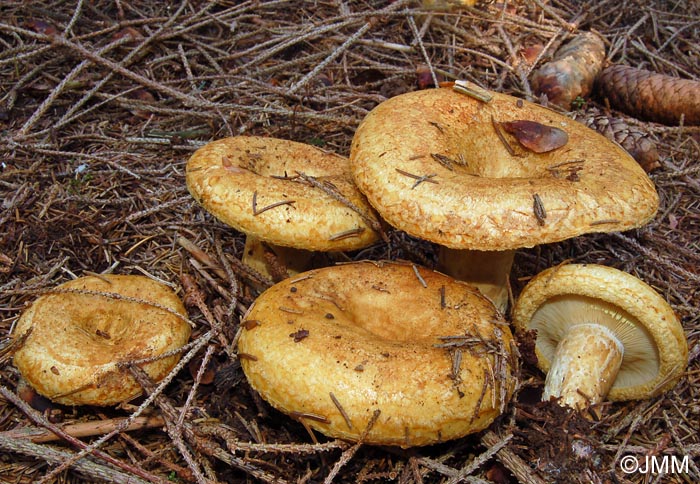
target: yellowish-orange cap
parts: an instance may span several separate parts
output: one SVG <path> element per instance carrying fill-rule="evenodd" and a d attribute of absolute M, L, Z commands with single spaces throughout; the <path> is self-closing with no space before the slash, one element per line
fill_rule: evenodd
<path fill-rule="evenodd" d="M 503 411 L 514 389 L 516 358 L 510 331 L 501 314 L 474 287 L 436 272 L 407 265 L 365 262 L 340 265 L 306 272 L 280 282 L 260 295 L 245 317 L 238 347 L 242 366 L 250 384 L 273 406 L 328 436 L 382 445 L 417 446 L 453 439 L 485 428 Z"/>
<path fill-rule="evenodd" d="M 635 160 L 620 147 L 582 124 L 538 105 L 503 94 L 489 92 L 490 101 L 485 102 L 444 87 L 399 95 L 376 106 L 366 117 L 357 130 L 352 143 L 350 159 L 355 182 L 383 218 L 393 226 L 415 236 L 455 249 L 506 250 L 559 241 L 586 233 L 620 231 L 640 226 L 652 219 L 658 207 L 658 196 L 651 181 Z M 536 153 L 523 148 L 500 124 L 521 120 L 530 121 L 563 130 L 569 138 L 564 146 L 544 153 Z"/>
<path fill-rule="evenodd" d="M 15 337 L 28 336 L 14 356 L 14 364 L 28 383 L 39 393 L 58 403 L 70 405 L 90 405 L 107 406 L 130 400 L 141 393 L 142 387 L 119 364 L 156 357 L 187 344 L 191 331 L 182 302 L 170 288 L 145 276 L 131 275 L 101 275 L 83 277 L 60 285 L 49 293 L 41 296 L 22 314 L 14 330 Z M 142 364 L 142 369 L 155 381 L 162 379 L 179 361 L 180 353 Z"/>
<path fill-rule="evenodd" d="M 186 181 L 190 193 L 205 209 L 224 223 L 246 234 L 272 244 L 300 249 L 324 251 L 342 251 L 362 248 L 379 239 L 371 225 L 379 223 L 371 208 L 352 180 L 347 159 L 307 144 L 273 138 L 246 136 L 239 136 L 214 141 L 197 150 L 187 163 Z M 325 186 L 326 190 L 314 185 L 314 181 Z M 342 198 L 333 196 L 338 193 Z"/>
<path fill-rule="evenodd" d="M 571 326 L 583 324 L 604 325 L 622 346 L 622 363 L 607 397 L 612 401 L 646 398 L 659 394 L 675 385 L 687 366 L 688 350 L 687 341 L 681 324 L 670 305 L 653 288 L 632 275 L 616 269 L 596 264 L 570 264 L 545 270 L 532 279 L 521 292 L 513 311 L 513 322 L 517 330 L 537 330 L 536 350 L 538 365 L 544 372 L 549 372 L 557 345 L 566 335 Z M 583 354 L 591 348 L 581 348 Z"/>

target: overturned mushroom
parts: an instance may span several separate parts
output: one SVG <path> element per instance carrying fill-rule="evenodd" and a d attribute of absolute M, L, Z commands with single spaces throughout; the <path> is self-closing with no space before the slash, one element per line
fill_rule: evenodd
<path fill-rule="evenodd" d="M 240 136 L 214 141 L 197 150 L 187 163 L 187 185 L 191 194 L 205 209 L 227 225 L 247 234 L 244 262 L 263 274 L 271 275 L 264 254 L 266 250 L 260 243 L 265 243 L 289 274 L 308 269 L 311 251 L 346 251 L 365 247 L 378 239 L 378 221 L 363 196 L 353 184 L 347 159 L 306 144 L 273 138 Z"/>
<path fill-rule="evenodd" d="M 571 264 L 546 270 L 531 280 L 523 290 L 514 308 L 513 319 L 517 330 L 537 330 L 536 349 L 538 365 L 547 375 L 542 399 L 560 398 L 563 405 L 581 409 L 608 399 L 613 401 L 648 398 L 671 388 L 681 376 L 687 364 L 688 349 L 682 326 L 668 303 L 648 285 L 631 275 L 619 270 L 598 265 Z"/>
<path fill-rule="evenodd" d="M 129 275 L 102 275 L 84 277 L 62 284 L 37 299 L 21 316 L 14 330 L 15 338 L 27 337 L 21 347 L 14 355 L 14 363 L 28 384 L 40 394 L 58 403 L 69 405 L 90 405 L 107 406 L 130 400 L 141 393 L 141 386 L 119 365 L 140 360 L 152 360 L 138 363 L 150 378 L 157 381 L 165 377 L 180 359 L 180 353 L 159 357 L 186 344 L 190 334 L 184 306 L 175 293 L 166 286 L 143 276 Z"/>
<path fill-rule="evenodd" d="M 658 208 L 658 196 L 651 181 L 637 163 L 624 150 L 591 129 L 543 107 L 509 96 L 480 89 L 475 97 L 444 87 L 399 95 L 376 106 L 364 119 L 353 138 L 350 161 L 356 183 L 382 217 L 393 226 L 410 234 L 441 245 L 439 269 L 455 277 L 474 283 L 502 310 L 507 306 L 509 274 L 515 249 L 559 241 L 586 233 L 618 231 L 643 225 L 652 218 Z M 560 147 L 541 153 L 522 149 L 501 127 L 524 119 L 565 132 L 552 136 Z"/>

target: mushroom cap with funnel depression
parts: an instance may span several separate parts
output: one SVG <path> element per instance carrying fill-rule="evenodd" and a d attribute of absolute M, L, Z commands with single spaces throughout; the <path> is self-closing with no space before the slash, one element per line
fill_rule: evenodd
<path fill-rule="evenodd" d="M 353 183 L 347 159 L 307 144 L 274 138 L 250 136 L 238 136 L 213 141 L 198 149 L 188 161 L 186 178 L 188 189 L 198 203 L 222 222 L 250 236 L 275 245 L 315 251 L 342 251 L 360 249 L 378 240 L 378 235 L 371 225 L 378 223 L 371 208 Z M 328 192 L 310 184 L 310 179 L 328 188 Z M 335 199 L 330 193 L 339 194 Z M 350 203 L 340 202 L 339 197 Z"/>
<path fill-rule="evenodd" d="M 26 381 L 40 394 L 60 404 L 109 406 L 130 400 L 143 392 L 142 388 L 121 365 L 137 360 L 144 371 L 155 381 L 163 379 L 176 365 L 181 355 L 176 351 L 187 343 L 191 330 L 184 305 L 176 294 L 167 286 L 145 276 L 102 274 L 98 276 L 85 276 L 62 284 L 36 299 L 20 318 L 14 330 L 15 338 L 27 337 L 14 355 L 14 363 Z M 141 360 L 150 360 L 143 364 Z"/>
<path fill-rule="evenodd" d="M 417 446 L 445 441 L 483 430 L 505 409 L 516 383 L 517 352 L 509 329 L 503 317 L 474 287 L 434 271 L 409 265 L 385 262 L 355 262 L 308 271 L 274 285 L 257 298 L 244 318 L 238 348 L 242 367 L 251 386 L 276 408 L 328 436 L 379 445 Z"/>
<path fill-rule="evenodd" d="M 490 99 L 486 102 L 445 87 L 402 94 L 382 102 L 367 115 L 358 128 L 352 142 L 350 160 L 355 182 L 375 208 L 389 224 L 412 235 L 450 248 L 489 251 L 508 250 L 554 242 L 587 233 L 619 231 L 641 226 L 653 217 L 658 207 L 658 196 L 651 181 L 635 160 L 620 147 L 582 124 L 541 106 L 511 96 L 486 91 Z M 543 153 L 524 150 L 499 127 L 506 123 L 525 120 L 564 130 L 569 141 L 560 148 Z"/>

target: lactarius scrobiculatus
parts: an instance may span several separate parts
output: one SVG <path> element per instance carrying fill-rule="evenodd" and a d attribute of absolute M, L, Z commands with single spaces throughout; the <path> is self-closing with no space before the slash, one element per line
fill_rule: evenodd
<path fill-rule="evenodd" d="M 357 129 L 351 146 L 350 161 L 355 182 L 381 216 L 391 225 L 412 235 L 440 245 L 439 270 L 459 279 L 473 283 L 503 311 L 508 301 L 508 279 L 515 249 L 559 241 L 587 233 L 619 231 L 641 226 L 653 218 L 659 202 L 654 185 L 635 160 L 619 146 L 582 124 L 543 107 L 514 97 L 477 88 L 473 96 L 448 87 L 404 93 L 381 103 L 368 114 Z M 533 122 L 547 128 L 540 130 L 557 143 L 545 143 L 524 129 Z M 520 146 L 523 141 L 543 147 L 559 147 L 538 152 Z"/>
<path fill-rule="evenodd" d="M 252 305 L 244 319 L 238 349 L 242 367 L 251 386 L 274 407 L 326 435 L 371 444 L 409 447 L 441 442 L 483 430 L 504 410 L 514 390 L 518 357 L 509 327 L 490 302 L 472 286 L 428 269 L 388 262 L 344 264 L 308 271 L 282 281 L 263 292 Z"/>
<path fill-rule="evenodd" d="M 275 280 L 308 269 L 312 251 L 346 251 L 364 248 L 379 239 L 377 229 L 379 223 L 371 208 L 353 183 L 347 158 L 328 152 L 307 144 L 274 138 L 250 136 L 239 136 L 213 141 L 198 149 L 188 160 L 186 178 L 188 189 L 196 201 L 219 220 L 247 235 L 243 261 L 257 271 Z M 274 254 L 278 263 L 287 273 L 278 278 L 269 269 L 261 242 Z"/>
<path fill-rule="evenodd" d="M 122 365 L 135 361 L 151 379 L 158 381 L 165 377 L 176 365 L 181 357 L 177 350 L 187 343 L 191 331 L 186 311 L 179 297 L 168 287 L 147 277 L 138 275 L 108 275 L 82 277 L 60 285 L 37 299 L 21 316 L 13 332 L 15 338 L 25 338 L 19 349 L 14 355 L 14 363 L 27 383 L 40 394 L 60 404 L 109 406 L 128 401 L 142 393 L 142 388 Z"/>
<path fill-rule="evenodd" d="M 619 270 L 599 265 L 570 264 L 549 269 L 537 275 L 525 286 L 514 307 L 513 319 L 516 330 L 535 330 L 538 365 L 547 375 L 542 399 L 559 398 L 562 405 L 578 409 L 584 409 L 605 400 L 618 401 L 652 397 L 673 387 L 681 376 L 687 365 L 688 349 L 682 326 L 669 304 L 651 287 L 636 277 Z"/>

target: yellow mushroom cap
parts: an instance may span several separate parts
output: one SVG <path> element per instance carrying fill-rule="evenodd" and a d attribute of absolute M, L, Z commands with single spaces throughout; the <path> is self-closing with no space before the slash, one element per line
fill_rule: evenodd
<path fill-rule="evenodd" d="M 147 277 L 134 275 L 103 275 L 84 277 L 62 284 L 47 294 L 40 296 L 21 316 L 14 331 L 15 338 L 21 337 L 31 331 L 14 357 L 14 363 L 26 381 L 40 394 L 58 403 L 69 405 L 92 405 L 107 406 L 130 400 L 141 393 L 142 388 L 127 372 L 119 368 L 117 364 L 158 356 L 187 344 L 191 332 L 182 302 L 170 288 Z M 142 365 L 142 369 L 155 381 L 162 379 L 179 361 L 180 353 Z"/>
<path fill-rule="evenodd" d="M 570 264 L 545 270 L 532 279 L 522 291 L 514 307 L 513 322 L 517 330 L 537 330 L 536 352 L 540 369 L 549 372 L 557 345 L 566 334 L 569 327 L 579 324 L 594 323 L 606 326 L 623 347 L 623 357 L 619 371 L 607 398 L 614 401 L 647 398 L 667 390 L 675 385 L 687 366 L 688 350 L 687 342 L 680 322 L 670 306 L 654 289 L 634 276 L 619 270 L 599 265 Z"/>
<path fill-rule="evenodd" d="M 538 105 L 503 94 L 488 92 L 491 101 L 483 102 L 447 87 L 406 93 L 384 101 L 372 110 L 357 129 L 351 146 L 350 161 L 356 184 L 383 218 L 393 226 L 415 236 L 455 249 L 506 250 L 559 241 L 585 233 L 619 231 L 643 225 L 653 217 L 658 207 L 658 196 L 651 181 L 635 160 L 620 147 L 584 125 Z M 500 124 L 517 120 L 531 121 L 563 130 L 569 138 L 564 146 L 544 153 L 527 152 Z M 508 145 L 498 137 L 497 128 Z"/>
<path fill-rule="evenodd" d="M 500 313 L 472 286 L 427 269 L 390 263 L 352 263 L 305 272 L 275 285 L 260 295 L 246 315 L 238 346 L 242 367 L 252 387 L 273 406 L 326 435 L 356 441 L 371 427 L 362 442 L 383 445 L 418 446 L 454 439 L 485 428 L 502 412 L 515 387 L 515 359 L 512 336 Z M 376 410 L 379 415 L 371 425 Z"/>
<path fill-rule="evenodd" d="M 188 189 L 197 202 L 222 222 L 246 234 L 275 245 L 318 251 L 341 251 L 363 248 L 377 240 L 379 235 L 371 228 L 371 223 L 378 223 L 372 209 L 352 181 L 347 159 L 307 144 L 273 138 L 240 136 L 214 141 L 197 150 L 188 161 L 186 179 Z M 349 201 L 359 212 L 321 189 L 303 180 L 298 173 L 314 178 Z"/>

